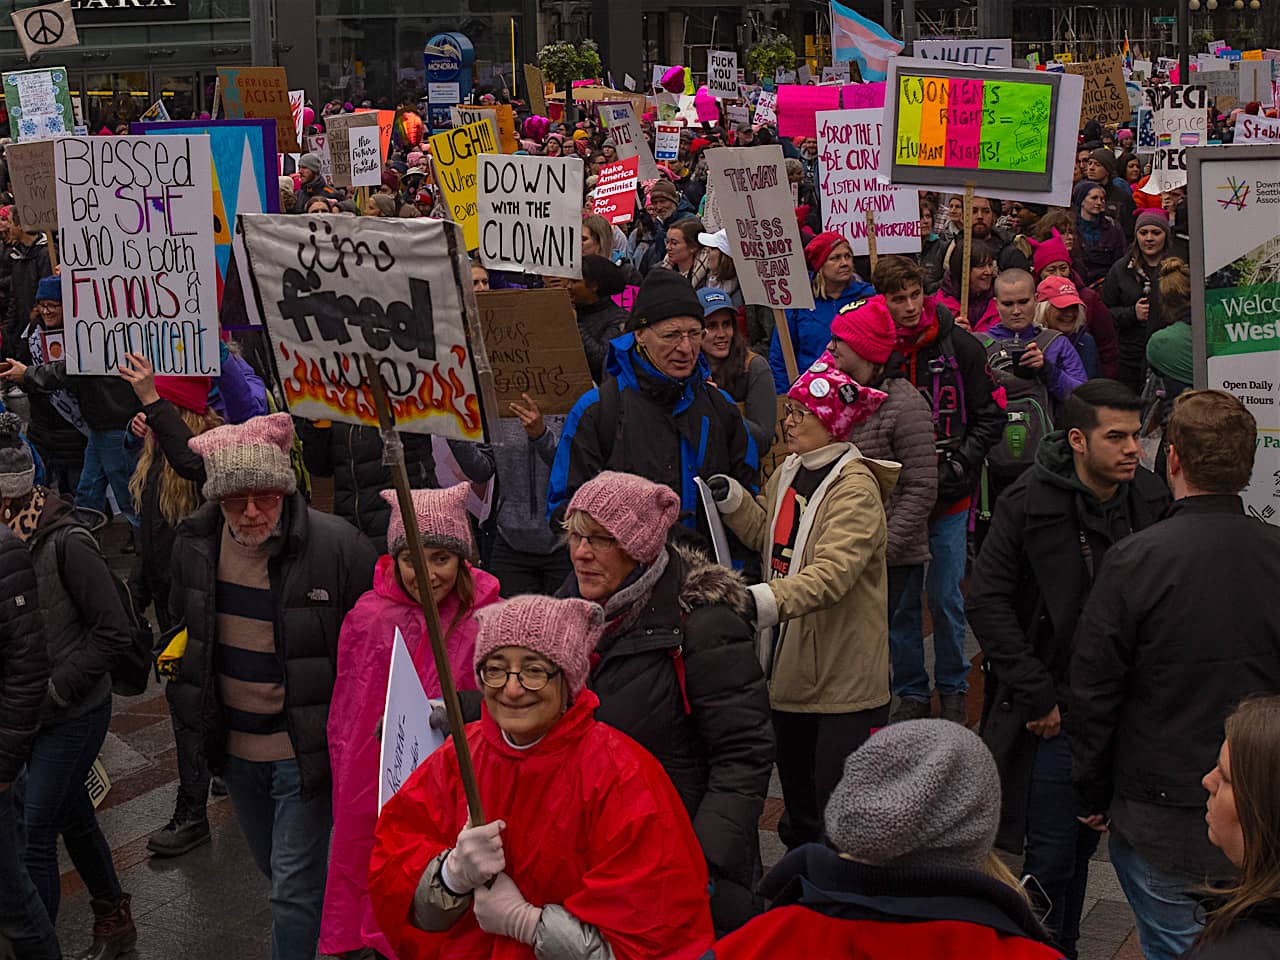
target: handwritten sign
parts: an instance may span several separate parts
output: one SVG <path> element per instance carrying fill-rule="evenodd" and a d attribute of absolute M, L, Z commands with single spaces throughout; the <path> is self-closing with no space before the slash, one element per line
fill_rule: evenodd
<path fill-rule="evenodd" d="M 739 95 L 737 73 L 737 52 L 731 51 L 708 50 L 707 58 L 708 90 L 716 99 L 737 99 Z"/>
<path fill-rule="evenodd" d="M 1196 85 L 1148 87 L 1144 89 L 1153 113 L 1152 128 L 1157 143 L 1152 155 L 1152 172 L 1142 191 L 1151 194 L 1158 194 L 1187 184 L 1185 153 L 1187 146 L 1206 145 L 1208 138 L 1207 112 L 1209 100 L 1206 88 Z"/>
<path fill-rule="evenodd" d="M 53 140 L 10 144 L 5 150 L 11 187 L 20 222 L 26 231 L 36 233 L 57 230 L 57 207 L 55 191 L 55 174 Z"/>
<path fill-rule="evenodd" d="M 284 67 L 219 67 L 217 71 L 225 118 L 273 119 L 276 123 L 277 149 L 278 153 L 300 153 L 300 148 L 296 135 L 293 115 L 290 103 L 287 77 Z"/>
<path fill-rule="evenodd" d="M 1066 64 L 1066 72 L 1084 77 L 1083 98 L 1080 119 L 1080 127 L 1090 120 L 1096 120 L 1101 123 L 1127 123 L 1131 116 L 1131 109 L 1125 85 L 1122 57 L 1114 56 L 1103 59 Z"/>
<path fill-rule="evenodd" d="M 765 91 L 760 93 L 755 105 L 754 114 L 754 123 L 759 124 L 775 123 L 777 119 L 776 110 L 777 99 L 775 93 Z"/>
<path fill-rule="evenodd" d="M 378 187 L 381 183 L 381 155 L 379 132 L 375 126 L 355 127 L 349 131 L 349 145 L 351 181 L 353 187 Z"/>
<path fill-rule="evenodd" d="M 670 161 L 678 158 L 681 132 L 684 128 L 683 124 L 676 122 L 660 122 L 654 124 L 655 138 L 655 158 L 660 161 Z"/>
<path fill-rule="evenodd" d="M 320 160 L 321 176 L 332 183 L 332 165 L 329 147 L 329 135 L 327 133 L 306 136 L 306 152 L 314 153 Z"/>
<path fill-rule="evenodd" d="M 850 242 L 855 255 L 868 255 L 869 248 L 865 210 L 874 211 L 878 253 L 918 253 L 920 249 L 918 197 L 915 191 L 882 184 L 877 177 L 883 125 L 883 111 L 875 109 L 824 112 L 817 115 L 819 162 L 819 188 L 823 230 L 838 232 Z"/>
<path fill-rule="evenodd" d="M 808 86 L 782 85 L 777 88 L 778 135 L 788 137 L 816 137 L 816 112 L 843 109 L 859 109 L 884 106 L 886 85 L 881 82 L 834 86 Z"/>
<path fill-rule="evenodd" d="M 479 243 L 477 187 L 477 157 L 482 154 L 497 154 L 499 150 L 493 127 L 486 121 L 473 123 L 434 135 L 430 139 L 437 181 L 453 220 L 463 228 L 466 250 L 476 249 Z"/>
<path fill-rule="evenodd" d="M 1012 42 L 1010 38 L 997 39 L 923 39 L 913 41 L 913 53 L 916 58 L 992 67 L 1012 67 Z"/>
<path fill-rule="evenodd" d="M 581 277 L 581 207 L 583 168 L 581 159 L 488 154 L 477 157 L 478 186 L 479 254 L 487 268 L 574 278 Z"/>
<path fill-rule="evenodd" d="M 465 327 L 464 294 L 458 278 L 470 276 L 458 226 L 441 220 L 261 214 L 240 216 L 249 270 L 289 412 L 307 419 L 376 425 L 378 420 L 361 359 L 367 351 L 376 355 L 399 430 L 474 441 L 484 437 L 476 368 L 487 369 L 482 344 L 471 344 Z"/>
<path fill-rule="evenodd" d="M 487 353 L 492 366 L 499 410 L 508 411 L 510 402 L 521 402 L 521 393 L 528 393 L 544 414 L 567 414 L 579 398 L 593 386 L 574 310 L 567 291 L 561 288 L 545 288 L 536 290 L 492 290 L 478 292 L 477 301 Z"/>
<path fill-rule="evenodd" d="M 147 355 L 159 375 L 217 376 L 220 372 L 216 290 L 217 278 L 212 217 L 212 173 L 209 140 L 206 136 L 129 137 L 108 138 L 66 137 L 54 142 L 55 184 L 61 255 L 61 280 L 69 374 L 115 374 L 128 351 Z"/>
<path fill-rule="evenodd" d="M 658 179 L 659 174 L 654 158 L 638 121 L 632 105 L 628 103 L 618 103 L 601 107 L 599 111 L 600 122 L 605 127 L 614 146 L 618 159 L 639 158 L 639 179 L 646 180 Z"/>
<path fill-rule="evenodd" d="M 762 305 L 777 309 L 812 308 L 814 302 L 781 149 L 776 145 L 708 151 L 709 185 L 715 191 L 746 304 Z"/>
<path fill-rule="evenodd" d="M 403 785 L 422 762 L 444 742 L 443 735 L 430 726 L 431 705 L 401 631 L 396 626 L 389 671 L 380 745 L 378 798 L 379 810 Z M 419 642 L 430 643 L 425 634 Z"/>
<path fill-rule="evenodd" d="M 600 170 L 595 188 L 592 213 L 603 217 L 611 224 L 616 225 L 626 223 L 633 219 L 637 195 L 638 169 L 638 158 L 633 158 L 604 166 Z"/>
<path fill-rule="evenodd" d="M 1233 143 L 1280 142 L 1280 120 L 1259 116 L 1253 116 L 1241 113 L 1237 117 L 1234 129 Z M 10 167 L 12 173 L 12 161 Z"/>
<path fill-rule="evenodd" d="M 372 112 L 352 114 L 336 114 L 329 117 L 326 124 L 333 186 L 348 187 L 353 186 L 352 179 L 350 142 L 352 129 L 377 128 L 377 115 Z"/>
<path fill-rule="evenodd" d="M 75 125 L 74 110 L 71 102 L 67 71 L 65 66 L 3 73 L 3 89 L 12 139 L 19 142 L 47 139 L 72 133 Z"/>

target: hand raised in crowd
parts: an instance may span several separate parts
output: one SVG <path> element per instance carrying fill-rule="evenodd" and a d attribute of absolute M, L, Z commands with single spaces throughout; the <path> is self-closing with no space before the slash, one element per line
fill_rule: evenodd
<path fill-rule="evenodd" d="M 0 364 L 0 377 L 7 381 L 16 383 L 21 381 L 27 369 L 26 365 L 16 360 L 11 359 Z"/>
<path fill-rule="evenodd" d="M 1149 297 L 1144 297 L 1135 302 L 1135 314 L 1139 322 L 1146 323 L 1149 318 L 1150 310 Z"/>
<path fill-rule="evenodd" d="M 1051 711 L 1038 719 L 1025 724 L 1027 730 L 1031 733 L 1044 739 L 1051 739 L 1059 735 L 1061 731 L 1061 716 L 1059 708 L 1056 704 Z"/>
<path fill-rule="evenodd" d="M 1045 364 L 1045 356 L 1039 345 L 1034 342 L 1030 342 L 1026 346 L 1020 361 L 1020 366 L 1027 369 L 1035 370 L 1039 370 L 1043 368 Z"/>
<path fill-rule="evenodd" d="M 539 438 L 544 434 L 546 429 L 543 415 L 534 400 L 526 393 L 522 393 L 523 405 L 514 401 L 509 404 L 510 408 L 520 420 L 529 438 L 535 440 Z"/>
<path fill-rule="evenodd" d="M 125 357 L 126 363 L 117 367 L 123 379 L 130 383 L 140 403 L 147 405 L 156 401 L 160 398 L 155 386 L 155 378 L 154 369 L 149 359 L 143 355 L 135 353 L 127 353 Z"/>
<path fill-rule="evenodd" d="M 487 883 L 495 876 L 505 869 L 506 863 L 501 834 L 506 825 L 501 819 L 472 828 L 469 819 L 458 835 L 454 848 L 447 856 L 445 863 L 447 874 L 446 883 L 449 889 L 459 894 L 465 894 Z"/>
<path fill-rule="evenodd" d="M 146 413 L 139 412 L 130 420 L 129 429 L 132 434 L 139 438 L 145 438 L 148 430 Z"/>

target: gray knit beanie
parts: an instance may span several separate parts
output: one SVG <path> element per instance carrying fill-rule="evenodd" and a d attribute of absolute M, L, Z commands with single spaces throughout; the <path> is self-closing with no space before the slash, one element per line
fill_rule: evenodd
<path fill-rule="evenodd" d="M 322 165 L 321 157 L 314 153 L 303 153 L 297 162 L 298 169 L 308 169 L 318 175 L 321 173 Z"/>
<path fill-rule="evenodd" d="M 35 474 L 34 459 L 21 434 L 22 421 L 15 413 L 0 413 L 0 499 L 13 499 L 23 497 L 30 493 L 33 487 Z"/>
<path fill-rule="evenodd" d="M 980 869 L 992 847 L 998 827 L 1001 796 L 999 777 L 991 752 L 977 735 L 959 724 L 937 718 L 896 723 L 875 733 L 865 744 L 846 759 L 843 777 L 829 799 L 825 813 L 826 832 L 832 845 L 858 862 L 879 866 L 944 866 Z"/>

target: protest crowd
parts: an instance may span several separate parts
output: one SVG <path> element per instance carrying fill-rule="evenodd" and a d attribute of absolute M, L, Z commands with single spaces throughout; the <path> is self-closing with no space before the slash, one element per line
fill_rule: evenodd
<path fill-rule="evenodd" d="M 1010 68 L 950 81 L 1052 89 L 1040 171 L 925 168 L 889 144 L 911 136 L 906 58 L 884 73 L 856 56 L 863 82 L 755 85 L 717 96 L 674 66 L 644 95 L 589 81 L 561 92 L 480 88 L 442 124 L 428 102 L 298 104 L 293 152 L 267 139 L 256 206 L 233 208 L 218 152 L 191 146 L 244 117 L 177 117 L 50 140 L 51 221 L 35 224 L 17 172 L 23 141 L 6 145 L 0 254 L 0 957 L 100 960 L 165 953 L 142 937 L 86 784 L 121 699 L 164 686 L 179 777 L 170 820 L 154 824 L 149 855 L 177 862 L 210 840 L 210 794 L 228 795 L 255 868 L 269 880 L 272 960 L 460 958 L 575 960 L 894 957 L 1077 958 L 1091 857 L 1105 842 L 1148 960 L 1247 960 L 1280 955 L 1280 620 L 1267 597 L 1280 579 L 1280 533 L 1242 497 L 1264 452 L 1254 403 L 1197 375 L 1191 190 L 1185 163 L 1137 142 L 1134 118 L 1081 108 L 1079 72 Z M 130 240 L 110 267 L 69 170 L 124 184 L 107 150 L 81 162 L 68 144 L 144 140 L 182 133 L 197 192 L 218 172 L 217 226 L 187 226 L 217 251 L 216 280 L 129 262 Z M 93 929 L 59 945 L 59 839 L 92 900 Z M 1241 117 L 1269 119 L 1268 94 L 1229 110 L 1192 109 L 1205 144 L 1229 143 Z M 758 830 L 774 773 L 782 790 L 781 861 L 763 859 Z M 137 301 L 166 327 L 97 341 Z M 1170 82 L 1168 63 L 1135 73 L 1157 116 Z M 133 563 L 118 577 L 100 546 L 113 530 Z"/>

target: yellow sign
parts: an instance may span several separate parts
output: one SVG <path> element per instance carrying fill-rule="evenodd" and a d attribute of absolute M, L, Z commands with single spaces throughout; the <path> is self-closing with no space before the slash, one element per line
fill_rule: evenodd
<path fill-rule="evenodd" d="M 482 153 L 500 153 L 493 126 L 487 119 L 436 134 L 429 139 L 437 183 L 450 210 L 452 219 L 462 227 L 468 252 L 478 247 L 477 156 Z"/>

